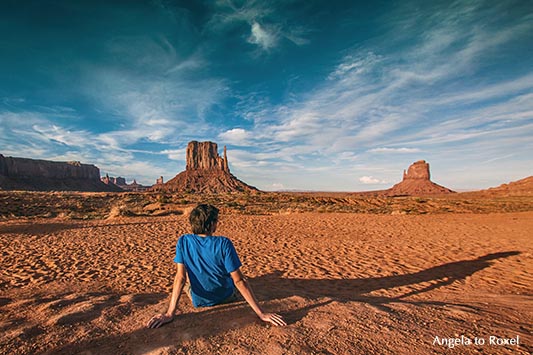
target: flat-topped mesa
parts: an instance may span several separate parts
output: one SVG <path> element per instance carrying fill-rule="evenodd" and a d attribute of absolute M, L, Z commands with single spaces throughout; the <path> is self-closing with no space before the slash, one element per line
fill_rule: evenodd
<path fill-rule="evenodd" d="M 420 160 L 410 165 L 407 171 L 407 173 L 404 169 L 403 180 L 417 179 L 426 180 L 430 180 L 430 171 L 429 164 L 424 161 L 426 160 Z"/>
<path fill-rule="evenodd" d="M 224 157 L 220 157 L 218 153 L 218 148 L 216 143 L 207 141 L 203 142 L 192 141 L 188 143 L 186 154 L 186 170 L 197 170 L 201 169 L 206 170 L 221 170 L 229 173 L 229 169 L 226 152 L 226 148 L 224 145 Z"/>
<path fill-rule="evenodd" d="M 100 181 L 100 171 L 95 165 L 83 164 L 78 161 L 63 162 L 29 159 L 30 158 L 5 157 L 0 154 L 0 190 L 24 190 L 47 191 L 54 190 L 77 191 L 122 191 L 117 187 L 110 187 Z"/>
<path fill-rule="evenodd" d="M 68 178 L 77 179 L 100 180 L 100 175 L 99 169 L 94 165 L 82 164 L 78 161 L 62 162 L 39 160 L 25 158 L 5 157 L 0 154 L 0 174 L 10 178 L 33 178 L 35 177 L 57 179 L 66 179 Z"/>

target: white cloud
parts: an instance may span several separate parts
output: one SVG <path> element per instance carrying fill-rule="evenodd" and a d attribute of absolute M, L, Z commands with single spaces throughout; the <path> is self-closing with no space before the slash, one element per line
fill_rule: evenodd
<path fill-rule="evenodd" d="M 452 3 L 429 13 L 423 5 L 416 16 L 395 13 L 387 23 L 390 31 L 346 50 L 335 65 L 326 70 L 321 83 L 307 87 L 304 93 L 294 92 L 289 84 L 285 102 L 275 103 L 266 89 L 254 87 L 255 92 L 244 95 L 234 114 L 247 120 L 245 129 L 232 126 L 210 126 L 212 108 L 229 96 L 237 97 L 228 90 L 229 80 L 190 74 L 210 65 L 198 51 L 184 59 L 167 38 L 120 38 L 111 43 L 112 53 L 136 59 L 137 70 L 110 68 L 85 68 L 87 76 L 80 86 L 87 89 L 86 96 L 94 99 L 93 105 L 114 119 L 106 133 L 92 133 L 82 126 L 70 125 L 67 119 L 56 120 L 52 117 L 80 119 L 68 108 L 43 108 L 41 113 L 0 113 L 0 144 L 13 152 L 26 151 L 38 157 L 72 157 L 79 153 L 82 159 L 124 168 L 128 159 L 135 161 L 137 153 L 151 153 L 155 159 L 167 157 L 175 162 L 185 160 L 184 142 L 189 138 L 216 138 L 243 149 L 230 151 L 230 164 L 242 172 L 260 178 L 268 188 L 274 180 L 288 186 L 305 188 L 304 183 L 319 185 L 304 174 L 311 173 L 333 185 L 348 181 L 362 184 L 385 183 L 372 175 L 388 179 L 393 172 L 384 173 L 371 170 L 368 165 L 409 164 L 409 155 L 423 151 L 429 161 L 479 155 L 479 160 L 491 164 L 506 160 L 495 157 L 511 156 L 522 160 L 533 132 L 533 72 L 527 68 L 512 67 L 513 77 L 509 77 L 510 66 L 497 68 L 496 62 L 505 63 L 506 50 L 532 31 L 531 15 L 518 18 L 516 22 L 505 24 L 498 15 L 497 6 L 491 10 L 480 2 L 462 9 L 462 3 Z M 306 44 L 305 30 L 288 28 L 289 21 L 276 21 L 275 6 L 258 1 L 217 1 L 217 11 L 205 30 L 239 28 L 247 32 L 239 38 L 248 41 L 261 50 L 270 51 L 287 39 L 298 45 Z M 264 178 L 265 171 L 285 172 L 285 178 Z M 132 149 L 138 143 L 147 144 L 153 152 L 143 152 Z M 484 71 L 490 67 L 503 72 L 489 75 Z M 501 31 L 494 32 L 490 27 L 501 23 Z M 140 169 L 160 166 L 154 162 L 151 166 L 135 166 Z M 3 100 L 8 108 L 17 102 Z M 130 48 L 137 39 L 141 43 L 135 48 Z M 397 45 L 388 45 L 392 37 Z M 492 55 L 501 48 L 496 59 Z"/>
<path fill-rule="evenodd" d="M 89 67 L 84 83 L 85 93 L 94 100 L 94 104 L 103 110 L 114 114 L 115 126 L 117 122 L 121 122 L 121 128 L 104 133 L 101 138 L 110 146 L 117 148 L 134 144 L 143 141 L 147 141 L 161 144 L 176 140 L 177 136 L 199 136 L 210 129 L 207 120 L 211 108 L 222 100 L 229 93 L 224 79 L 187 77 L 178 72 L 163 76 L 153 76 L 137 72 L 130 72 L 107 68 L 95 68 Z"/>
<path fill-rule="evenodd" d="M 322 119 L 314 112 L 305 112 L 295 111 L 292 118 L 279 126 L 272 127 L 272 129 L 276 139 L 280 141 L 287 142 L 296 139 L 300 141 L 303 140 L 307 137 L 316 135 L 320 130 L 324 128 Z"/>
<path fill-rule="evenodd" d="M 435 131 L 440 124 L 455 117 L 447 112 L 452 104 L 469 105 L 491 99 L 502 99 L 533 88 L 531 72 L 503 83 L 494 82 L 489 85 L 481 83 L 475 87 L 467 86 L 472 82 L 463 80 L 465 75 L 471 75 L 481 57 L 498 45 L 512 40 L 512 34 L 518 32 L 523 34 L 525 29 L 532 26 L 523 23 L 510 25 L 494 39 L 489 27 L 469 26 L 479 20 L 474 10 L 469 10 L 467 20 L 455 6 L 453 11 L 431 14 L 444 20 L 433 22 L 441 25 L 429 28 L 415 45 L 390 53 L 369 45 L 347 56 L 333 69 L 324 82 L 296 100 L 271 108 L 262 106 L 261 115 L 279 118 L 277 122 L 267 121 L 256 122 L 256 129 L 250 132 L 255 137 L 281 143 L 294 142 L 334 153 L 348 151 L 366 151 L 370 153 L 418 153 L 420 148 L 391 148 L 391 144 L 398 146 L 406 137 L 433 138 L 426 131 L 439 135 L 451 133 L 447 130 Z M 505 105 L 496 119 L 496 112 L 476 112 L 474 106 L 460 107 L 460 113 L 477 117 L 478 122 L 507 118 L 527 120 L 530 116 L 526 100 L 521 100 L 512 110 L 509 105 Z M 479 127 L 477 132 L 453 132 L 454 140 L 464 140 L 484 134 L 484 128 Z M 473 117 L 470 123 L 463 118 L 457 120 L 457 130 L 475 125 Z"/>
<path fill-rule="evenodd" d="M 210 21 L 208 26 L 218 30 L 223 26 L 237 22 L 246 22 L 251 23 L 256 19 L 270 15 L 274 10 L 267 6 L 266 3 L 261 1 L 250 1 L 242 3 L 240 6 L 236 5 L 233 1 L 227 0 L 216 1 L 216 4 L 218 10 Z"/>
<path fill-rule="evenodd" d="M 209 30 L 219 33 L 225 29 L 244 22 L 250 26 L 250 33 L 247 39 L 248 42 L 259 46 L 262 50 L 267 51 L 277 46 L 281 39 L 285 39 L 298 46 L 306 45 L 310 43 L 309 39 L 305 37 L 309 32 L 307 29 L 299 25 L 294 24 L 295 21 L 285 19 L 286 13 L 278 12 L 275 7 L 279 4 L 270 2 L 258 1 L 248 1 L 238 4 L 232 1 L 217 1 L 216 5 L 217 10 L 206 26 Z M 291 22 L 291 27 L 286 24 Z"/>
<path fill-rule="evenodd" d="M 268 29 L 256 22 L 251 23 L 251 33 L 248 39 L 249 43 L 255 44 L 259 46 L 264 50 L 268 51 L 275 46 L 278 40 L 278 36 L 273 28 L 268 28 Z"/>
<path fill-rule="evenodd" d="M 359 178 L 359 180 L 360 182 L 366 185 L 387 184 L 386 183 L 386 182 L 382 180 L 375 178 L 371 176 L 363 176 Z"/>
<path fill-rule="evenodd" d="M 404 148 L 406 147 L 400 148 L 392 148 L 382 147 L 380 148 L 375 148 L 368 150 L 368 152 L 373 153 L 416 153 L 420 152 L 420 149 L 416 148 Z"/>
<path fill-rule="evenodd" d="M 408 155 L 423 152 L 428 158 L 445 157 L 450 145 L 475 147 L 476 142 L 504 142 L 513 145 L 512 137 L 531 136 L 533 80 L 533 72 L 518 71 L 516 76 L 500 82 L 495 75 L 486 80 L 472 80 L 481 72 L 480 64 L 490 60 L 493 49 L 514 40 L 512 34 L 517 32 L 520 38 L 532 24 L 510 24 L 498 35 L 493 37 L 491 27 L 471 25 L 483 20 L 473 9 L 464 16 L 455 6 L 453 11 L 431 14 L 436 18 L 424 25 L 421 32 L 418 23 L 409 29 L 410 45 L 391 50 L 381 42 L 368 43 L 347 55 L 324 77 L 324 81 L 301 95 L 291 93 L 286 102 L 275 106 L 259 95 L 243 99 L 242 115 L 256 124 L 246 132 L 258 147 L 279 147 L 262 156 L 258 154 L 241 155 L 237 165 L 252 170 L 257 162 L 272 164 L 284 160 L 296 169 L 301 158 L 307 161 L 301 168 L 308 173 L 314 169 L 331 169 L 334 165 L 337 176 L 350 172 L 356 176 L 357 170 L 346 166 L 346 162 L 355 161 L 367 165 L 370 158 L 375 165 L 375 154 L 381 154 L 380 159 L 390 163 L 401 158 L 400 172 L 411 163 Z M 398 172 L 388 171 L 381 180 L 370 175 L 361 177 L 360 184 L 385 184 L 386 179 L 393 179 Z M 289 145 L 297 145 L 302 154 L 291 152 Z M 398 32 L 398 27 L 393 27 L 390 34 Z M 312 167 L 310 162 L 316 163 L 319 167 Z"/>
<path fill-rule="evenodd" d="M 380 62 L 381 58 L 372 52 L 366 54 L 361 56 L 355 57 L 351 55 L 346 56 L 344 59 L 335 69 L 329 76 L 328 79 L 333 80 L 346 77 L 346 75 L 355 76 L 365 73 L 369 68 L 374 66 Z"/>
<path fill-rule="evenodd" d="M 252 137 L 250 133 L 244 129 L 240 128 L 234 128 L 223 132 L 218 135 L 219 139 L 226 143 L 234 145 L 245 146 L 250 144 L 249 141 Z"/>
<path fill-rule="evenodd" d="M 272 191 L 277 191 L 284 190 L 285 188 L 284 184 L 280 183 L 273 183 L 265 189 Z"/>
<path fill-rule="evenodd" d="M 296 28 L 297 29 L 292 29 L 285 33 L 282 33 L 283 36 L 290 41 L 295 44 L 299 46 L 303 46 L 311 43 L 309 39 L 305 38 L 306 31 L 305 30 Z"/>
<path fill-rule="evenodd" d="M 89 132 L 82 130 L 69 130 L 54 124 L 50 124 L 46 126 L 33 125 L 33 130 L 40 135 L 46 141 L 50 141 L 59 143 L 67 146 L 74 147 L 83 147 L 88 145 L 92 145 L 92 141 Z"/>
<path fill-rule="evenodd" d="M 160 152 L 160 154 L 166 155 L 169 159 L 179 161 L 185 161 L 186 159 L 186 149 L 182 149 L 168 150 L 168 149 Z"/>

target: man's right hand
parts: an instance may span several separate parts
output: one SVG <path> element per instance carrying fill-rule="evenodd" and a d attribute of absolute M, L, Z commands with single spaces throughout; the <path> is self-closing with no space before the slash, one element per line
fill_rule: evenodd
<path fill-rule="evenodd" d="M 262 321 L 270 323 L 276 326 L 285 326 L 286 324 L 285 320 L 280 315 L 272 313 L 267 313 L 265 314 L 261 314 L 259 317 Z"/>
<path fill-rule="evenodd" d="M 158 314 L 151 318 L 147 325 L 148 328 L 158 328 L 165 324 L 166 324 L 173 321 L 174 317 L 175 316 L 171 316 L 164 314 Z"/>

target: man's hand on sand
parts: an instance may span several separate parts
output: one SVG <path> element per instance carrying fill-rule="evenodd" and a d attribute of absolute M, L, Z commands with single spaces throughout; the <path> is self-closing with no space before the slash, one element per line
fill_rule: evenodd
<path fill-rule="evenodd" d="M 266 313 L 262 315 L 261 314 L 260 319 L 263 321 L 268 322 L 276 326 L 284 326 L 287 324 L 286 323 L 280 315 L 272 313 Z"/>
<path fill-rule="evenodd" d="M 169 316 L 165 314 L 158 314 L 151 318 L 147 325 L 148 328 L 158 328 L 165 324 L 170 322 L 172 321 L 174 317 L 173 316 Z"/>

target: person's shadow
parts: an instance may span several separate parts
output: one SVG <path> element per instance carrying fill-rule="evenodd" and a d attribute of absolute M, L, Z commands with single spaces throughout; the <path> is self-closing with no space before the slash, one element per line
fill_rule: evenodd
<path fill-rule="evenodd" d="M 521 254 L 517 251 L 509 251 L 489 254 L 472 260 L 463 260 L 440 265 L 414 273 L 379 277 L 355 279 L 305 279 L 283 278 L 280 271 L 264 275 L 253 279 L 253 284 L 257 286 L 259 299 L 283 299 L 294 295 L 308 298 L 317 298 L 326 297 L 339 301 L 355 301 L 366 302 L 388 311 L 387 303 L 399 301 L 413 295 L 419 294 L 450 285 L 455 282 L 464 280 L 475 273 L 492 265 L 492 261 Z M 408 285 L 412 290 L 399 296 L 391 297 L 369 295 L 372 291 L 387 290 Z M 421 302 L 408 302 L 412 303 L 423 303 Z"/>
<path fill-rule="evenodd" d="M 416 305 L 429 304 L 439 306 L 447 305 L 450 303 L 427 301 L 415 301 L 405 300 L 407 297 L 437 289 L 465 279 L 477 272 L 491 266 L 492 261 L 518 255 L 519 251 L 510 251 L 490 254 L 471 260 L 465 260 L 448 263 L 413 273 L 379 277 L 356 279 L 303 279 L 283 278 L 281 272 L 275 272 L 251 279 L 254 291 L 260 300 L 274 303 L 290 325 L 305 317 L 311 309 L 325 305 L 334 301 L 345 302 L 351 301 L 365 302 L 386 311 L 391 311 L 387 304 L 394 302 L 403 302 Z M 248 309 L 247 304 L 243 301 L 234 304 L 224 305 L 181 315 L 173 322 L 160 329 L 147 329 L 143 327 L 126 334 L 111 335 L 76 344 L 70 344 L 47 353 L 48 354 L 75 354 L 83 350 L 104 353 L 113 349 L 119 344 L 130 344 L 132 340 L 136 339 L 143 344 L 143 352 L 162 347 L 176 345 L 184 341 L 212 335 L 243 327 L 258 320 Z M 306 302 L 307 306 L 283 312 L 284 300 L 297 296 L 307 299 L 315 299 L 315 302 Z M 370 295 L 371 291 L 387 290 L 408 285 L 411 290 L 403 295 L 391 297 Z"/>

